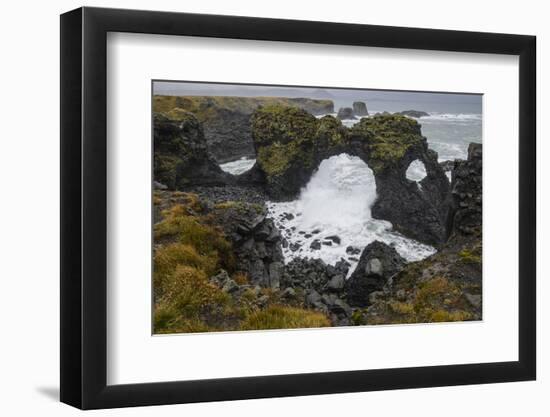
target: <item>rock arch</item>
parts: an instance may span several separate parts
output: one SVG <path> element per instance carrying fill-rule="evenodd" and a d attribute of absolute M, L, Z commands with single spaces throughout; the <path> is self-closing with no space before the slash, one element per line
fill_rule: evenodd
<path fill-rule="evenodd" d="M 258 161 L 249 176 L 263 183 L 265 189 L 272 198 L 278 200 L 290 200 L 297 197 L 302 187 L 306 185 L 322 160 L 343 153 L 360 157 L 374 171 L 378 197 L 372 209 L 373 217 L 390 221 L 396 230 L 419 241 L 435 245 L 441 244 L 446 238 L 446 227 L 449 210 L 449 183 L 438 162 L 437 153 L 428 148 L 426 138 L 421 135 L 420 125 L 414 120 L 400 115 L 378 115 L 363 119 L 351 128 L 345 128 L 339 120 L 331 116 L 326 116 L 319 119 L 304 111 L 294 107 L 266 106 L 256 110 L 251 119 L 252 133 Z M 406 178 L 406 171 L 413 160 L 420 160 L 425 166 L 427 175 L 421 182 L 422 188 Z"/>

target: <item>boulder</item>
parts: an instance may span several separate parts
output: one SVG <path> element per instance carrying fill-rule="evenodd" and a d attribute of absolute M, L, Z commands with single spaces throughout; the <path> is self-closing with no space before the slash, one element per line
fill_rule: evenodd
<path fill-rule="evenodd" d="M 345 284 L 345 279 L 344 275 L 340 274 L 338 274 L 333 276 L 330 280 L 327 285 L 327 289 L 330 291 L 340 291 L 344 288 Z"/>
<path fill-rule="evenodd" d="M 230 280 L 227 280 L 222 288 L 222 291 L 229 293 L 233 293 L 239 290 L 240 287 L 239 286 L 233 279 L 228 279 Z"/>
<path fill-rule="evenodd" d="M 317 240 L 312 241 L 310 245 L 310 249 L 315 250 L 320 250 L 321 248 L 321 243 L 320 241 L 316 239 Z"/>
<path fill-rule="evenodd" d="M 369 305 L 369 298 L 370 294 L 382 290 L 387 283 L 389 279 L 399 272 L 406 264 L 405 259 L 400 256 L 394 248 L 376 240 L 368 245 L 363 251 L 356 268 L 346 283 L 347 302 L 353 306 L 363 307 Z"/>
<path fill-rule="evenodd" d="M 429 113 L 423 111 L 415 110 L 404 110 L 406 111 L 397 112 L 396 114 L 415 118 L 419 118 L 429 116 Z"/>
<path fill-rule="evenodd" d="M 167 186 L 157 181 L 153 181 L 153 186 L 155 190 L 167 190 L 168 188 Z"/>
<path fill-rule="evenodd" d="M 325 239 L 329 240 L 339 245 L 341 242 L 341 240 L 339 236 L 335 235 L 330 235 L 332 236 L 326 236 Z"/>
<path fill-rule="evenodd" d="M 366 104 L 364 102 L 360 101 L 357 101 L 353 102 L 353 111 L 355 115 L 360 116 L 367 116 L 369 115 Z"/>
<path fill-rule="evenodd" d="M 319 259 L 301 258 L 296 258 L 286 264 L 281 281 L 281 287 L 301 288 L 305 290 L 309 290 L 314 289 L 320 293 L 324 292 L 329 282 L 334 275 L 338 274 L 337 270 Z"/>
<path fill-rule="evenodd" d="M 356 119 L 354 112 L 354 109 L 349 107 L 342 107 L 344 108 L 340 108 L 337 114 L 337 118 L 341 120 L 345 120 Z"/>

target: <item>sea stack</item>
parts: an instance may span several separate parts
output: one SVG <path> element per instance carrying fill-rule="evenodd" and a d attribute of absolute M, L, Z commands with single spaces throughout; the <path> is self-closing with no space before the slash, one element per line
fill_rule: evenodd
<path fill-rule="evenodd" d="M 355 101 L 353 104 L 353 111 L 356 116 L 367 116 L 369 115 L 367 107 L 365 103 L 361 101 Z"/>
<path fill-rule="evenodd" d="M 347 107 L 342 107 L 344 108 L 340 108 L 337 114 L 337 118 L 341 120 L 343 120 L 356 119 L 353 108 Z"/>

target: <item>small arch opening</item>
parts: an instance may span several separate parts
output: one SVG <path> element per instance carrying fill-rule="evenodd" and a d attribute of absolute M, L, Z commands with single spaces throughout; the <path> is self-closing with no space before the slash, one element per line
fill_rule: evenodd
<path fill-rule="evenodd" d="M 406 179 L 419 183 L 427 176 L 427 172 L 424 163 L 418 159 L 412 161 L 407 169 L 406 174 Z"/>
<path fill-rule="evenodd" d="M 244 173 L 250 170 L 254 165 L 257 159 L 249 157 L 242 157 L 238 159 L 233 161 L 220 164 L 219 165 L 222 170 L 233 175 L 239 175 Z"/>

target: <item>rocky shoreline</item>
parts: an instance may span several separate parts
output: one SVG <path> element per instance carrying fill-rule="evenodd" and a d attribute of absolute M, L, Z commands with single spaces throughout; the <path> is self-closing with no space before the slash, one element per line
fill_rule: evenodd
<path fill-rule="evenodd" d="M 250 133 L 257 162 L 250 171 L 238 176 L 222 172 L 207 143 L 212 137 L 195 114 L 183 109 L 154 113 L 154 179 L 154 233 L 155 332 L 163 333 L 301 327 L 313 327 L 471 320 L 481 320 L 481 210 L 482 146 L 470 144 L 467 160 L 440 166 L 436 153 L 429 149 L 417 121 L 402 115 L 378 115 L 362 118 L 353 128 L 346 128 L 337 118 L 330 116 L 318 118 L 302 108 L 284 103 L 262 103 L 249 113 Z M 421 261 L 408 263 L 389 245 L 376 241 L 363 248 L 348 248 L 359 261 L 353 271 L 345 259 L 331 266 L 319 259 L 299 258 L 285 264 L 282 253 L 285 238 L 267 215 L 266 200 L 289 200 L 295 198 L 324 159 L 342 152 L 362 158 L 374 172 L 378 197 L 372 209 L 373 216 L 389 221 L 404 235 L 436 246 L 439 252 Z M 418 183 L 407 179 L 404 171 L 417 159 L 425 165 L 427 176 Z M 368 112 L 366 107 L 354 103 L 353 113 Z M 451 183 L 445 174 L 449 169 L 451 174 Z"/>

